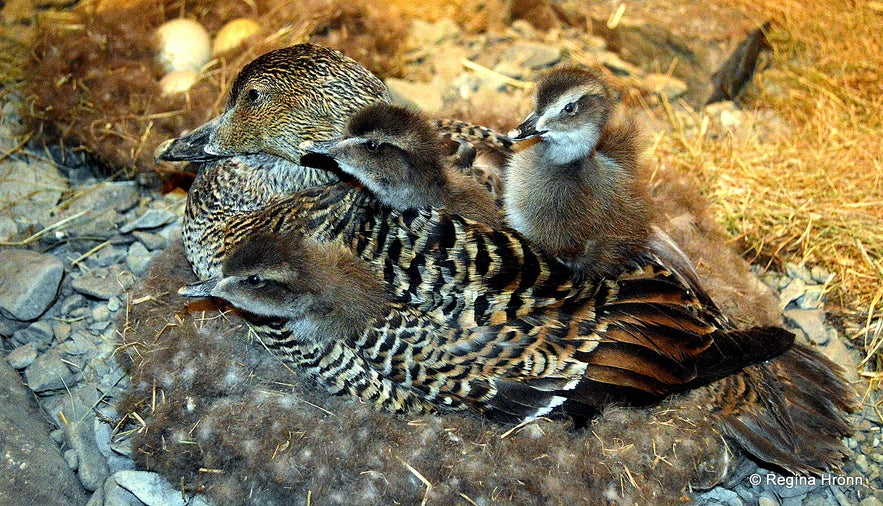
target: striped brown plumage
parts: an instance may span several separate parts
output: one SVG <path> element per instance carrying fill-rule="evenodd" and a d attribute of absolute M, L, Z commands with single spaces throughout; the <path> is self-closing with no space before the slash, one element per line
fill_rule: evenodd
<path fill-rule="evenodd" d="M 564 264 L 539 252 L 525 239 L 511 230 L 497 230 L 431 209 L 396 211 L 381 207 L 369 194 L 344 183 L 298 191 L 311 179 L 298 170 L 299 143 L 288 155 L 272 146 L 241 146 L 235 135 L 223 149 L 225 158 L 205 164 L 203 181 L 191 190 L 185 227 L 191 244 L 187 255 L 199 277 L 218 276 L 228 255 L 252 233 L 299 234 L 345 248 L 378 277 L 391 297 L 387 311 L 368 322 L 352 341 L 301 341 L 286 321 L 256 321 L 255 327 L 270 347 L 337 392 L 345 392 L 397 411 L 463 405 L 505 420 L 520 420 L 555 410 L 588 417 L 607 404 L 648 404 L 672 393 L 710 383 L 709 404 L 716 410 L 721 431 L 750 455 L 796 472 L 816 472 L 834 465 L 841 455 L 838 437 L 849 430 L 843 411 L 854 408 L 854 399 L 833 364 L 803 346 L 788 347 L 793 336 L 779 328 L 735 330 L 701 288 L 684 255 L 658 232 L 646 250 L 632 260 L 617 278 L 577 284 Z M 310 120 L 316 110 L 303 105 L 303 116 L 290 113 L 267 121 L 257 110 L 247 122 L 265 133 L 295 126 L 278 127 L 287 119 Z M 180 159 L 204 160 L 213 134 L 186 138 Z M 804 436 L 818 426 L 830 427 L 816 439 Z M 277 152 L 292 159 L 279 163 Z M 265 163 L 279 170 L 262 172 Z M 176 153 L 172 142 L 165 151 Z"/>

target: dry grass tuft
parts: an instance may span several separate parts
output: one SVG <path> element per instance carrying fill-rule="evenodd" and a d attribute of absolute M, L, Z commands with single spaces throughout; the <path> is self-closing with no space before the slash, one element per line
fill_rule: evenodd
<path fill-rule="evenodd" d="M 882 369 L 880 321 L 883 316 L 883 119 L 883 95 L 879 94 L 883 64 L 883 34 L 879 29 L 883 14 L 863 3 L 809 1 L 763 2 L 736 1 L 753 18 L 774 20 L 770 38 L 774 50 L 770 68 L 759 75 L 755 82 L 760 85 L 744 101 L 757 113 L 739 116 L 753 128 L 751 135 L 729 135 L 712 121 L 703 125 L 703 118 L 669 111 L 675 134 L 663 138 L 656 150 L 661 162 L 692 176 L 711 199 L 720 219 L 748 256 L 768 263 L 802 262 L 823 267 L 836 274 L 830 285 L 828 308 L 853 321 L 862 320 L 865 328 L 851 333 L 869 353 L 866 362 L 874 372 Z M 880 372 L 865 375 L 880 383 Z"/>

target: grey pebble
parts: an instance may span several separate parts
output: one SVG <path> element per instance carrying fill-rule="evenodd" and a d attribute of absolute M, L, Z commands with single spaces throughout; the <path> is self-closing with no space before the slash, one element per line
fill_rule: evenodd
<path fill-rule="evenodd" d="M 791 262 L 787 262 L 785 266 L 787 276 L 793 279 L 799 279 L 805 282 L 809 282 L 810 283 L 814 282 L 813 278 L 809 269 L 803 264 L 795 264 Z"/>
<path fill-rule="evenodd" d="M 62 302 L 60 307 L 60 311 L 62 315 L 70 315 L 72 311 L 87 304 L 86 298 L 80 294 L 76 293 L 65 298 Z"/>
<path fill-rule="evenodd" d="M 143 275 L 146 272 L 147 268 L 153 259 L 153 256 L 143 244 L 139 242 L 135 242 L 130 246 L 126 259 L 126 263 L 131 272 L 139 276 Z"/>
<path fill-rule="evenodd" d="M 60 342 L 62 342 L 70 336 L 72 327 L 69 323 L 61 321 L 55 321 L 53 324 L 53 330 L 55 338 Z"/>
<path fill-rule="evenodd" d="M 871 496 L 866 498 L 860 503 L 860 506 L 881 506 L 881 501 L 875 497 Z"/>
<path fill-rule="evenodd" d="M 157 228 L 172 222 L 177 218 L 176 214 L 170 211 L 164 210 L 150 209 L 135 220 L 129 223 L 120 228 L 120 233 L 129 233 L 135 230 L 141 230 Z"/>
<path fill-rule="evenodd" d="M 808 494 L 804 493 L 799 495 L 791 497 L 787 497 L 783 498 L 781 502 L 781 506 L 802 506 Z"/>
<path fill-rule="evenodd" d="M 0 309 L 13 318 L 24 321 L 34 320 L 47 310 L 56 297 L 64 271 L 63 263 L 53 256 L 27 250 L 12 248 L 0 249 Z"/>
<path fill-rule="evenodd" d="M 52 341 L 54 336 L 54 332 L 51 326 L 46 322 L 40 321 L 34 323 L 23 329 L 14 332 L 13 337 L 15 341 L 23 344 L 27 343 L 31 343 L 39 350 L 45 350 Z"/>
<path fill-rule="evenodd" d="M 781 506 L 779 501 L 775 497 L 774 495 L 769 492 L 764 492 L 758 499 L 758 506 Z"/>
<path fill-rule="evenodd" d="M 71 421 L 64 427 L 67 441 L 71 448 L 76 451 L 79 459 L 78 476 L 83 487 L 89 491 L 94 491 L 100 487 L 109 475 L 106 459 L 101 453 L 98 448 L 91 419 L 87 417 L 84 421 Z"/>
<path fill-rule="evenodd" d="M 32 343 L 27 343 L 11 351 L 6 358 L 10 366 L 17 370 L 25 369 L 33 363 L 37 356 L 37 351 Z"/>
<path fill-rule="evenodd" d="M 95 269 L 73 280 L 72 285 L 73 289 L 81 294 L 100 299 L 106 300 L 121 293 L 125 290 L 131 287 L 134 282 L 134 278 L 131 273 L 123 270 L 117 266 Z"/>
<path fill-rule="evenodd" d="M 78 455 L 76 451 L 72 449 L 64 450 L 63 456 L 66 462 L 71 469 L 75 471 L 78 469 L 79 464 Z"/>
<path fill-rule="evenodd" d="M 168 239 L 162 235 L 154 233 L 141 231 L 135 231 L 131 233 L 135 238 L 149 250 L 154 251 L 164 249 L 168 247 L 169 243 Z"/>
<path fill-rule="evenodd" d="M 118 311 L 121 307 L 121 303 L 120 299 L 116 296 L 111 296 L 107 302 L 107 307 L 109 311 L 114 312 Z"/>
<path fill-rule="evenodd" d="M 93 265 L 97 265 L 99 267 L 107 267 L 119 263 L 126 255 L 126 249 L 122 247 L 118 247 L 110 245 L 103 248 L 93 255 L 89 259 Z"/>
<path fill-rule="evenodd" d="M 115 480 L 114 475 L 111 475 L 105 482 L 103 489 L 103 506 L 142 506 L 145 504 L 136 498 L 132 493 L 118 485 Z"/>
<path fill-rule="evenodd" d="M 92 319 L 98 322 L 101 322 L 109 320 L 111 311 L 109 309 L 107 304 L 98 304 L 92 309 L 91 313 Z"/>
<path fill-rule="evenodd" d="M 717 487 L 696 497 L 696 502 L 697 506 L 716 506 L 720 505 L 729 506 L 743 506 L 744 502 L 735 491 L 721 487 Z"/>
<path fill-rule="evenodd" d="M 16 224 L 14 220 L 8 216 L 4 215 L 0 215 L 0 241 L 8 241 L 14 237 L 18 233 L 18 229 Z"/>
<path fill-rule="evenodd" d="M 179 490 L 157 473 L 144 471 L 124 470 L 114 473 L 113 478 L 117 485 L 129 491 L 142 502 L 149 506 L 186 506 Z"/>
<path fill-rule="evenodd" d="M 58 347 L 65 355 L 76 356 L 84 355 L 90 353 L 94 353 L 97 349 L 93 342 L 92 337 L 82 332 L 76 332 L 67 340 Z"/>
<path fill-rule="evenodd" d="M 823 345 L 829 341 L 828 329 L 825 323 L 825 315 L 823 310 L 819 309 L 790 309 L 784 311 L 783 315 L 787 324 L 803 331 L 809 341 L 814 344 Z"/>
<path fill-rule="evenodd" d="M 24 375 L 25 380 L 31 390 L 37 393 L 61 389 L 72 386 L 75 376 L 63 361 L 59 351 L 52 349 L 46 353 L 37 357 L 25 370 Z"/>
<path fill-rule="evenodd" d="M 824 304 L 826 298 L 824 292 L 823 287 L 819 285 L 808 285 L 802 297 L 798 299 L 798 304 L 801 309 L 820 309 Z"/>
<path fill-rule="evenodd" d="M 780 309 L 784 309 L 792 302 L 796 300 L 803 295 L 806 290 L 806 285 L 804 281 L 800 279 L 791 279 L 789 283 L 783 288 L 779 294 L 779 305 Z"/>
<path fill-rule="evenodd" d="M 869 469 L 869 464 L 867 456 L 864 454 L 860 454 L 855 458 L 854 462 L 858 469 L 863 473 L 868 473 Z"/>

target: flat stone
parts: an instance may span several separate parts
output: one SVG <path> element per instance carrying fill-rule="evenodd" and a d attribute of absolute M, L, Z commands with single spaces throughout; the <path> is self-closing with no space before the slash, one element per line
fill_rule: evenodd
<path fill-rule="evenodd" d="M 785 266 L 786 270 L 786 274 L 793 279 L 800 279 L 804 281 L 809 283 L 814 282 L 810 271 L 803 263 L 797 264 L 791 262 L 787 262 Z"/>
<path fill-rule="evenodd" d="M 140 276 L 144 274 L 154 257 L 143 244 L 139 242 L 135 242 L 130 247 L 126 259 L 126 265 L 133 274 Z"/>
<path fill-rule="evenodd" d="M 114 474 L 113 479 L 118 485 L 131 493 L 147 506 L 186 506 L 180 491 L 157 473 L 145 471 L 122 470 Z"/>
<path fill-rule="evenodd" d="M 779 501 L 773 496 L 767 492 L 758 498 L 758 506 L 780 506 Z"/>
<path fill-rule="evenodd" d="M 119 298 L 115 296 L 111 296 L 107 302 L 107 307 L 109 311 L 114 312 L 118 311 L 121 307 L 121 302 Z"/>
<path fill-rule="evenodd" d="M 65 461 L 57 445 L 50 436 L 50 429 L 32 393 L 22 383 L 20 376 L 8 365 L 6 360 L 0 360 L 0 453 L 3 457 L 0 461 L 0 504 L 9 505 L 25 504 L 46 505 L 83 505 L 88 497 L 71 469 Z"/>
<path fill-rule="evenodd" d="M 780 309 L 785 309 L 791 302 L 795 301 L 802 296 L 806 290 L 806 284 L 802 279 L 797 278 L 791 280 L 781 291 L 779 294 L 779 305 Z"/>
<path fill-rule="evenodd" d="M 89 491 L 94 491 L 102 485 L 109 474 L 105 457 L 100 453 L 95 437 L 92 419 L 88 416 L 84 421 L 72 420 L 64 427 L 67 442 L 72 449 L 76 451 L 79 463 L 78 476 L 83 487 Z"/>
<path fill-rule="evenodd" d="M 52 341 L 54 336 L 54 331 L 49 323 L 42 321 L 37 321 L 25 328 L 14 332 L 13 339 L 18 342 L 23 344 L 28 343 L 32 343 L 38 350 L 45 350 Z"/>
<path fill-rule="evenodd" d="M 90 186 L 84 190 L 79 191 L 66 200 L 64 209 L 52 218 L 51 223 L 57 223 L 63 220 L 68 220 L 66 225 L 55 233 L 56 238 L 61 239 L 68 237 L 80 237 L 85 236 L 106 239 L 114 235 L 117 229 L 117 223 L 121 218 L 120 214 L 137 205 L 139 199 L 137 187 L 131 182 L 104 182 Z"/>
<path fill-rule="evenodd" d="M 154 251 L 164 249 L 168 247 L 169 243 L 168 239 L 162 235 L 155 233 L 136 230 L 132 232 L 133 236 L 150 251 Z"/>
<path fill-rule="evenodd" d="M 824 311 L 819 309 L 812 310 L 800 309 L 790 309 L 784 311 L 783 315 L 787 324 L 798 328 L 803 331 L 809 341 L 814 344 L 819 345 L 825 345 L 829 340 Z"/>
<path fill-rule="evenodd" d="M 107 304 L 99 304 L 92 308 L 92 316 L 93 320 L 98 321 L 107 321 L 110 317 L 110 311 L 107 306 Z"/>
<path fill-rule="evenodd" d="M 118 296 L 125 290 L 131 287 L 134 282 L 134 278 L 130 272 L 124 271 L 118 266 L 113 266 L 106 268 L 95 269 L 73 280 L 71 285 L 75 291 L 85 295 L 99 299 L 106 300 L 113 296 Z"/>
<path fill-rule="evenodd" d="M 501 61 L 507 61 L 532 69 L 541 69 L 551 67 L 560 61 L 562 57 L 562 49 L 558 46 L 532 42 L 520 42 L 514 44 L 505 50 L 501 56 Z"/>
<path fill-rule="evenodd" d="M 0 250 L 0 309 L 13 318 L 24 321 L 34 320 L 46 311 L 56 298 L 64 270 L 62 262 L 53 256 L 22 249 L 9 248 Z"/>
<path fill-rule="evenodd" d="M 824 292 L 824 287 L 820 285 L 808 285 L 802 297 L 797 300 L 798 306 L 803 309 L 819 309 L 823 307 L 826 298 Z"/>
<path fill-rule="evenodd" d="M 37 356 L 37 351 L 32 343 L 27 343 L 10 352 L 7 357 L 7 361 L 14 369 L 19 370 L 24 369 L 31 365 Z"/>
<path fill-rule="evenodd" d="M 127 250 L 123 247 L 118 247 L 110 245 L 101 249 L 95 254 L 88 258 L 92 266 L 93 265 L 100 267 L 107 267 L 119 263 L 126 255 Z"/>
<path fill-rule="evenodd" d="M 139 230 L 154 229 L 165 225 L 172 222 L 177 218 L 176 214 L 170 211 L 164 210 L 149 209 L 135 220 L 126 224 L 120 228 L 120 233 L 129 233 L 135 230 Z"/>
<path fill-rule="evenodd" d="M 114 475 L 111 475 L 105 482 L 103 489 L 103 506 L 144 506 L 144 503 L 137 499 L 132 493 L 118 485 L 115 480 Z"/>
<path fill-rule="evenodd" d="M 71 332 L 71 324 L 61 321 L 57 321 L 53 323 L 53 329 L 55 337 L 59 342 L 63 342 L 65 340 L 70 336 Z"/>
<path fill-rule="evenodd" d="M 37 225 L 41 219 L 49 214 L 59 201 L 62 195 L 68 188 L 68 182 L 53 164 L 37 159 L 26 160 L 6 159 L 0 166 L 0 214 L 14 220 L 20 225 Z"/>
<path fill-rule="evenodd" d="M 64 452 L 63 456 L 69 467 L 73 470 L 77 470 L 79 465 L 79 461 L 77 452 L 73 449 L 69 449 Z"/>
<path fill-rule="evenodd" d="M 70 371 L 66 364 L 62 361 L 62 356 L 57 350 L 53 349 L 36 358 L 32 364 L 25 369 L 24 378 L 31 390 L 38 393 L 55 390 L 63 389 L 72 385 L 75 377 L 74 373 Z"/>
<path fill-rule="evenodd" d="M 421 110 L 429 114 L 439 113 L 443 107 L 443 102 L 442 95 L 438 88 L 429 83 L 417 83 L 395 78 L 387 78 L 386 83 L 388 88 L 393 102 L 398 104 L 415 106 Z"/>
<path fill-rule="evenodd" d="M 76 294 L 76 293 L 66 298 L 61 302 L 60 309 L 61 315 L 70 315 L 74 310 L 86 305 L 87 303 L 86 299 L 80 294 Z"/>

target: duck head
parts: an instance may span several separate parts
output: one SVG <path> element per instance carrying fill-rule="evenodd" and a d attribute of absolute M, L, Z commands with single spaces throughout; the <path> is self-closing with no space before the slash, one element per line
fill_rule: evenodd
<path fill-rule="evenodd" d="M 158 160 L 203 162 L 233 157 L 252 157 L 266 161 L 283 160 L 298 166 L 303 153 L 301 145 L 306 140 L 322 140 L 341 135 L 347 118 L 358 109 L 374 102 L 388 100 L 388 94 L 384 84 L 363 66 L 333 49 L 312 44 L 299 44 L 264 54 L 245 66 L 234 81 L 223 113 L 184 136 L 167 141 L 158 147 L 155 155 Z"/>
<path fill-rule="evenodd" d="M 585 69 L 573 67 L 566 67 L 553 70 L 538 82 L 535 100 L 535 108 L 522 123 L 508 134 L 511 139 L 517 141 L 538 137 L 548 146 L 548 153 L 556 163 L 565 164 L 584 157 L 594 150 L 599 141 L 610 114 L 612 98 L 610 90 L 598 73 Z"/>

